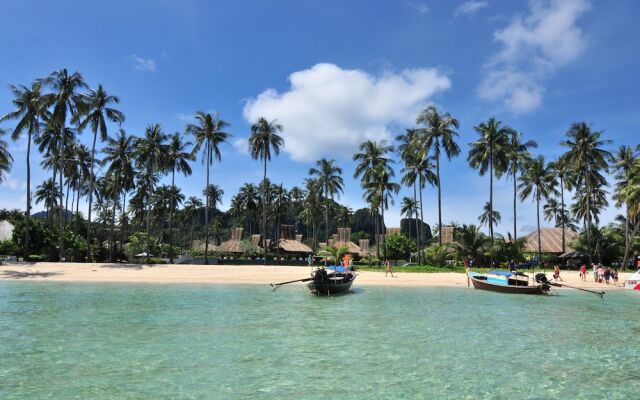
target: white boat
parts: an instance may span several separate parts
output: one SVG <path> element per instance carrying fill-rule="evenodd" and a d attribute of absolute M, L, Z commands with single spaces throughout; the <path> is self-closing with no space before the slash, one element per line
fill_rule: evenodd
<path fill-rule="evenodd" d="M 638 270 L 627 279 L 625 280 L 624 285 L 625 289 L 637 290 L 640 291 L 640 270 Z"/>

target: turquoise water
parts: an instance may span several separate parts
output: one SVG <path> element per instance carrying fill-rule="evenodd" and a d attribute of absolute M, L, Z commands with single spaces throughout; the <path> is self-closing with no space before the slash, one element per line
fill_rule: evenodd
<path fill-rule="evenodd" d="M 286 286 L 273 293 L 266 286 L 209 286 L 0 282 L 0 399 L 217 399 L 326 398 L 345 399 L 386 398 L 611 399 L 634 399 L 640 394 L 640 295 L 628 292 L 607 293 L 603 302 L 593 295 L 567 291 L 553 297 L 503 295 L 463 288 L 357 288 L 352 294 L 329 298 L 311 297 L 303 286 Z"/>

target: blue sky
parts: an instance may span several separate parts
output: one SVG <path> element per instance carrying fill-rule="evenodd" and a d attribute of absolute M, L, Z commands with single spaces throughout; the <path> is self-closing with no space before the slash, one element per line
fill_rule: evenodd
<path fill-rule="evenodd" d="M 344 170 L 346 189 L 340 200 L 355 209 L 364 206 L 358 182 L 352 179 L 354 166 L 349 158 L 358 142 L 368 139 L 390 138 L 412 126 L 418 109 L 432 103 L 459 118 L 462 156 L 443 164 L 443 220 L 475 223 L 488 196 L 488 177 L 481 177 L 466 164 L 467 144 L 476 138 L 473 126 L 493 115 L 541 144 L 537 152 L 553 159 L 564 150 L 557 144 L 572 122 L 586 120 L 618 144 L 638 144 L 640 37 L 635 25 L 640 12 L 640 4 L 630 0 L 608 2 L 588 0 L 544 1 L 417 1 L 129 1 L 45 1 L 5 0 L 0 11 L 0 32 L 4 45 L 0 47 L 0 86 L 31 81 L 63 67 L 81 72 L 92 88 L 101 82 L 109 93 L 118 95 L 127 118 L 124 128 L 131 134 L 141 135 L 147 124 L 160 122 L 168 133 L 182 131 L 196 110 L 217 112 L 231 124 L 232 142 L 223 148 L 223 163 L 213 166 L 213 181 L 225 190 L 224 209 L 243 181 L 258 182 L 261 176 L 260 164 L 247 157 L 245 144 L 251 120 L 260 115 L 278 119 L 285 127 L 286 151 L 268 166 L 271 179 L 289 186 L 300 185 L 316 158 L 336 158 Z M 25 147 L 21 141 L 9 145 L 15 160 L 12 174 L 0 187 L 0 207 L 24 207 Z M 495 186 L 496 209 L 502 213 L 501 233 L 511 228 L 511 182 L 501 179 Z M 201 195 L 205 171 L 198 161 L 191 178 L 177 180 L 185 195 Z M 535 227 L 535 207 L 528 201 L 520 205 L 519 224 L 525 233 Z M 435 191 L 429 187 L 425 193 L 425 218 L 430 224 L 436 220 Z M 0 114 L 11 110 L 9 90 L 0 90 Z M 388 227 L 400 224 L 399 207 L 393 207 L 388 214 Z M 33 175 L 34 189 L 46 176 L 37 167 Z M 604 221 L 610 221 L 617 212 L 613 207 L 605 212 Z M 396 202 L 411 193 L 404 188 Z M 85 143 L 90 135 L 80 136 Z"/>

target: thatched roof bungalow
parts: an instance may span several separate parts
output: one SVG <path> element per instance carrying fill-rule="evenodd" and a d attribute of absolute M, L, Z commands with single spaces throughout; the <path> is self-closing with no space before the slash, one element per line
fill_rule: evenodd
<path fill-rule="evenodd" d="M 541 228 L 540 231 L 542 252 L 552 254 L 563 254 L 562 243 L 562 228 Z M 530 233 L 524 237 L 525 241 L 525 252 L 538 252 L 538 239 L 537 230 Z M 571 246 L 578 239 L 578 233 L 569 229 L 565 229 L 565 251 L 568 252 L 576 250 Z"/>
<path fill-rule="evenodd" d="M 363 251 L 360 247 L 351 241 L 351 228 L 337 228 L 338 233 L 333 235 L 333 236 L 329 241 L 328 246 L 339 248 L 342 247 L 347 247 L 350 254 L 359 254 Z"/>

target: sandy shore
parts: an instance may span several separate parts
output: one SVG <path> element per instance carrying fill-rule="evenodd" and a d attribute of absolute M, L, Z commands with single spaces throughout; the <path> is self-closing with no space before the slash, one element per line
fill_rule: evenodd
<path fill-rule="evenodd" d="M 93 263 L 42 263 L 31 264 L 6 264 L 0 266 L 0 280 L 7 280 L 77 282 L 120 282 L 169 284 L 174 283 L 221 284 L 268 284 L 309 277 L 310 269 L 306 267 L 286 266 L 261 266 L 257 265 L 245 266 L 215 265 L 148 265 Z M 431 287 L 467 287 L 467 280 L 464 273 L 395 273 L 393 278 L 381 272 L 358 271 L 357 285 L 366 286 Z M 563 271 L 561 275 L 567 284 L 585 288 L 618 289 L 613 284 L 609 285 L 595 283 L 591 277 L 585 282 L 581 282 L 577 271 Z M 621 285 L 630 273 L 620 273 L 620 283 Z M 551 278 L 551 272 L 546 275 Z"/>

